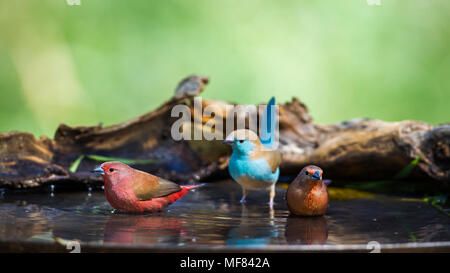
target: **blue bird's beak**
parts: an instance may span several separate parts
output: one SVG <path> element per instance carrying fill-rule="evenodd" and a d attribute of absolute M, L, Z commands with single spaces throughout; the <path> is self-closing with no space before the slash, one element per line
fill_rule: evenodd
<path fill-rule="evenodd" d="M 321 177 L 319 171 L 317 171 L 312 175 L 312 179 L 315 180 L 321 180 Z"/>
<path fill-rule="evenodd" d="M 233 134 L 228 135 L 225 139 L 224 139 L 222 143 L 225 144 L 229 145 L 233 145 L 234 143 L 234 138 Z"/>
<path fill-rule="evenodd" d="M 96 167 L 94 170 L 92 170 L 93 173 L 101 175 L 105 175 L 105 173 L 103 169 L 102 170 L 101 166 Z"/>
<path fill-rule="evenodd" d="M 233 145 L 234 143 L 234 141 L 232 140 L 228 140 L 226 139 L 222 141 L 222 144 Z"/>

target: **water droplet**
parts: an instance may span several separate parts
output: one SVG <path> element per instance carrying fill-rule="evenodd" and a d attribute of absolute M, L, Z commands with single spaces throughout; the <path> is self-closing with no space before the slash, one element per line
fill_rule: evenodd
<path fill-rule="evenodd" d="M 52 197 L 54 197 L 54 193 L 52 191 L 50 195 Z"/>
<path fill-rule="evenodd" d="M 88 187 L 88 191 L 91 192 L 92 191 L 92 187 Z"/>
<path fill-rule="evenodd" d="M 104 186 L 102 184 L 101 189 L 104 190 Z"/>
<path fill-rule="evenodd" d="M 54 191 L 55 186 L 53 184 L 49 186 L 51 187 L 50 188 L 51 192 L 55 192 Z"/>
<path fill-rule="evenodd" d="M 378 220 L 375 218 L 372 220 L 375 222 Z"/>
<path fill-rule="evenodd" d="M 93 196 L 92 195 L 89 191 L 88 196 L 89 197 Z"/>
<path fill-rule="evenodd" d="M 192 242 L 196 242 L 196 238 L 192 238 Z"/>

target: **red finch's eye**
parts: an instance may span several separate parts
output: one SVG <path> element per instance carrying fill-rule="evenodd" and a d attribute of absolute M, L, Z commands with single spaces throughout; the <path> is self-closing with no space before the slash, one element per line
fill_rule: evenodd
<path fill-rule="evenodd" d="M 109 171 L 109 172 L 113 172 L 115 169 L 114 168 L 110 168 Z"/>

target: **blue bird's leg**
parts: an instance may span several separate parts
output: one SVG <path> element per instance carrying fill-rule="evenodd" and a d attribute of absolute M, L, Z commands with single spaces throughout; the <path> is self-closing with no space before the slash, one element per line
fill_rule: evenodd
<path fill-rule="evenodd" d="M 275 183 L 271 186 L 270 191 L 270 198 L 269 205 L 271 210 L 273 210 L 273 207 L 275 195 L 276 191 L 275 193 Z"/>
<path fill-rule="evenodd" d="M 243 186 L 242 189 L 242 193 L 243 191 L 242 197 L 240 201 L 240 203 L 246 203 L 246 200 L 245 200 L 248 193 L 247 188 L 246 190 Z"/>

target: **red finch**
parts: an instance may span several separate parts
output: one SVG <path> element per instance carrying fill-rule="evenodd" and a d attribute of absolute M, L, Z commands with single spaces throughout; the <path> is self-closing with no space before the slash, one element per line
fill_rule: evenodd
<path fill-rule="evenodd" d="M 121 211 L 132 212 L 153 212 L 160 211 L 185 195 L 190 190 L 198 187 L 201 185 L 181 186 L 175 183 L 141 171 L 132 168 L 124 163 L 118 162 L 106 162 L 94 169 L 94 172 L 100 174 L 103 178 L 105 183 L 104 187 L 106 198 L 113 208 Z"/>

